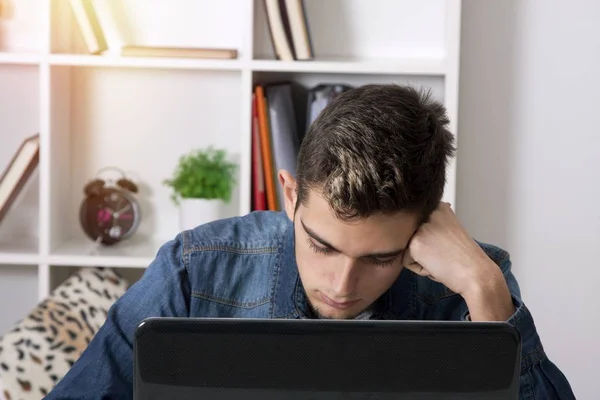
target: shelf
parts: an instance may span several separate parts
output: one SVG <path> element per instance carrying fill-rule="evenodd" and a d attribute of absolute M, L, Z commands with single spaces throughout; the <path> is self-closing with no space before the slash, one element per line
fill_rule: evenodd
<path fill-rule="evenodd" d="M 409 58 L 373 60 L 358 60 L 338 58 L 307 61 L 290 61 L 290 62 L 275 60 L 255 60 L 251 62 L 251 69 L 254 71 L 269 72 L 293 72 L 326 73 L 368 74 L 409 75 L 444 75 L 446 71 L 445 60 L 442 58 L 426 58 L 416 57 L 414 58 Z"/>
<path fill-rule="evenodd" d="M 109 49 L 101 55 L 89 54 L 68 0 L 13 0 L 11 18 L 0 19 L 0 166 L 6 165 L 23 138 L 39 131 L 43 139 L 38 170 L 0 225 L 0 282 L 10 289 L 30 299 L 42 299 L 69 274 L 81 267 L 106 266 L 126 272 L 134 283 L 154 260 L 161 245 L 178 233 L 178 211 L 163 180 L 171 176 L 180 156 L 193 149 L 209 146 L 226 149 L 238 168 L 232 202 L 216 215 L 217 220 L 250 212 L 251 176 L 252 91 L 255 84 L 291 80 L 306 89 L 322 83 L 343 83 L 353 86 L 382 83 L 412 84 L 432 89 L 434 98 L 446 103 L 454 132 L 457 109 L 460 12 L 460 0 L 439 0 L 428 2 L 377 0 L 304 0 L 315 54 L 314 60 L 285 62 L 276 59 L 262 0 L 176 1 L 172 7 L 145 0 L 95 0 Z M 83 188 L 103 167 L 116 166 L 139 186 L 138 198 L 142 216 L 138 231 L 132 239 L 110 247 L 99 247 L 85 237 L 79 222 L 79 208 L 84 196 Z M 238 59 L 211 59 L 152 57 L 122 57 L 120 50 L 124 44 L 238 49 Z M 28 273 L 30 293 L 13 283 L 15 273 Z M 455 175 L 452 169 L 447 190 L 453 198 Z"/>
<path fill-rule="evenodd" d="M 241 155 L 248 152 L 240 140 L 241 110 L 231 103 L 241 91 L 241 74 L 233 71 L 148 70 L 143 73 L 133 69 L 97 68 L 72 68 L 53 65 L 50 69 L 51 85 L 51 103 L 55 106 L 50 127 L 49 186 L 51 209 L 49 225 L 49 248 L 55 248 L 67 239 L 79 237 L 82 231 L 78 211 L 84 196 L 83 187 L 103 169 L 110 166 L 117 167 L 140 188 L 135 195 L 140 204 L 141 220 L 137 234 L 143 237 L 173 237 L 178 231 L 178 209 L 171 199 L 171 190 L 162 182 L 170 177 L 180 157 L 193 149 L 211 146 L 227 149 L 232 161 L 239 165 L 236 180 L 240 183 L 248 173 L 240 161 Z M 229 208 L 224 211 L 225 216 L 239 215 L 242 205 L 237 186 Z M 105 171 L 100 175 L 105 179 L 115 180 L 120 177 L 117 171 Z"/>
<path fill-rule="evenodd" d="M 0 52 L 0 64 L 29 65 L 37 65 L 41 63 L 42 58 L 41 54 L 37 53 L 20 53 Z"/>
<path fill-rule="evenodd" d="M 37 254 L 27 253 L 12 253 L 0 252 L 0 271 L 4 265 L 32 265 L 40 264 L 40 258 Z"/>
<path fill-rule="evenodd" d="M 159 249 L 166 241 L 148 240 L 143 241 L 133 238 L 129 241 L 116 244 L 112 246 L 98 246 L 86 238 L 82 237 L 69 240 L 61 244 L 55 249 L 51 253 L 47 260 L 48 264 L 59 266 L 95 266 L 118 267 L 147 268 L 156 256 Z"/>
<path fill-rule="evenodd" d="M 54 54 L 49 56 L 49 64 L 59 66 L 121 67 L 174 69 L 209 70 L 240 71 L 246 69 L 259 72 L 292 72 L 358 74 L 391 75 L 444 75 L 446 71 L 445 59 L 436 57 L 424 57 L 372 60 L 364 60 L 337 58 L 321 59 L 306 61 L 252 60 L 248 62 L 243 60 L 195 59 L 128 57 L 122 57 L 114 55 L 93 56 L 88 55 Z"/>
<path fill-rule="evenodd" d="M 21 265 L 38 264 L 40 260 L 38 253 L 38 239 L 29 237 L 8 237 L 1 240 L 0 243 L 0 265 L 8 265 L 6 264 Z"/>
<path fill-rule="evenodd" d="M 49 56 L 49 64 L 59 66 L 78 66 L 101 67 L 118 67 L 141 68 L 180 69 L 205 70 L 225 70 L 232 71 L 241 70 L 244 64 L 239 60 L 203 59 L 171 58 L 126 57 L 115 55 L 104 55 L 100 56 L 86 55 L 53 54 Z"/>

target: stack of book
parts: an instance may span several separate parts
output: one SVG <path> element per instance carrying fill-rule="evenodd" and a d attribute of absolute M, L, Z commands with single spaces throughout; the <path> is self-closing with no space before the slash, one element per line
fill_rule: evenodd
<path fill-rule="evenodd" d="M 300 60 L 305 61 L 312 60 L 314 56 L 313 46 L 307 21 L 304 0 L 263 0 L 268 25 L 268 29 L 275 56 L 278 60 L 287 61 Z M 109 50 L 107 40 L 96 7 L 101 6 L 103 12 L 107 13 L 104 1 L 94 4 L 94 0 L 69 0 L 72 11 L 89 54 L 99 55 Z M 121 56 L 160 57 L 174 57 L 232 59 L 239 57 L 237 49 L 199 48 L 154 46 L 123 45 L 121 51 Z"/>
<path fill-rule="evenodd" d="M 93 0 L 69 0 L 72 11 L 89 54 L 96 55 L 104 54 L 109 48 L 105 33 L 96 9 Z M 236 59 L 239 53 L 236 49 L 202 48 L 155 46 L 125 45 L 122 46 L 120 55 L 124 56 L 139 57 L 173 57 L 196 58 L 227 59 Z M 96 4 L 106 8 L 106 3 L 102 2 Z"/>
<path fill-rule="evenodd" d="M 320 84 L 307 91 L 301 86 L 290 82 L 257 84 L 252 95 L 252 182 L 251 187 L 252 211 L 259 211 L 265 210 L 278 211 L 284 210 L 284 202 L 282 188 L 278 181 L 278 172 L 282 169 L 296 177 L 296 164 L 298 152 L 306 131 L 324 108 L 340 94 L 353 87 L 342 84 Z"/>

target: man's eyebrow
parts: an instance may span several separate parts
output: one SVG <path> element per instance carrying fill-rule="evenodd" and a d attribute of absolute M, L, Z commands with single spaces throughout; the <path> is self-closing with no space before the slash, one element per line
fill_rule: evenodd
<path fill-rule="evenodd" d="M 336 251 L 340 252 L 333 246 L 325 240 L 320 237 L 312 230 L 305 225 L 303 221 L 300 221 L 303 228 L 309 236 L 310 236 L 314 239 L 319 242 L 323 245 L 335 251 Z"/>
<path fill-rule="evenodd" d="M 375 253 L 364 255 L 360 258 L 389 258 L 397 256 L 401 254 L 405 251 L 405 247 L 400 249 L 394 250 L 389 252 Z M 303 228 L 307 234 L 320 243 L 334 251 L 339 252 L 337 249 L 325 240 L 323 239 L 311 229 L 305 225 L 303 221 L 300 221 Z"/>

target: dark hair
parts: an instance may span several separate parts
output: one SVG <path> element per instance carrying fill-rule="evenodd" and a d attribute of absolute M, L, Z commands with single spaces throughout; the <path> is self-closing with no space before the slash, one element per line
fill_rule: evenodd
<path fill-rule="evenodd" d="M 341 94 L 324 109 L 310 127 L 300 146 L 296 173 L 297 181 L 298 204 L 307 204 L 309 189 L 316 189 L 328 202 L 336 216 L 344 221 L 364 218 L 376 213 L 391 214 L 402 211 L 420 214 L 421 220 L 426 220 L 441 200 L 446 182 L 446 170 L 449 160 L 454 154 L 454 137 L 448 130 L 449 120 L 444 106 L 433 100 L 430 91 L 392 84 L 379 85 L 369 84 L 349 90 Z"/>

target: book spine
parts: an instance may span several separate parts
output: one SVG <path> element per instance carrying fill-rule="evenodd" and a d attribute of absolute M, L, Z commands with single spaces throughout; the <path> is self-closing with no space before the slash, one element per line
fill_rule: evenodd
<path fill-rule="evenodd" d="M 90 54 L 99 54 L 108 49 L 108 46 L 91 0 L 70 0 L 71 7 L 84 41 Z"/>
<path fill-rule="evenodd" d="M 269 32 L 273 46 L 276 58 L 283 61 L 293 61 L 294 57 L 292 51 L 291 43 L 287 39 L 281 12 L 278 0 L 263 0 L 264 8 L 266 12 Z"/>

